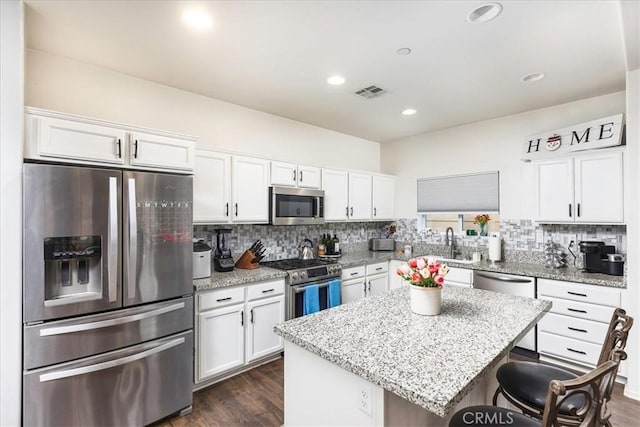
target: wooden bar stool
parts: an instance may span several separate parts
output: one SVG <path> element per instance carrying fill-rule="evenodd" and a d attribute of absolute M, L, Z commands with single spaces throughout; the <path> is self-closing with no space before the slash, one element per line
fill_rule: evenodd
<path fill-rule="evenodd" d="M 496 375 L 499 385 L 493 397 L 493 405 L 497 405 L 498 396 L 502 394 L 506 400 L 515 406 L 525 414 L 535 418 L 542 419 L 547 399 L 547 390 L 552 380 L 567 381 L 577 378 L 577 374 L 571 371 L 557 367 L 537 362 L 516 361 L 506 363 L 499 368 Z M 612 350 L 624 350 L 630 329 L 633 323 L 633 318 L 627 315 L 624 309 L 618 308 L 614 310 L 598 361 L 598 367 L 608 360 Z M 557 410 L 563 417 L 572 417 L 572 408 L 583 406 L 586 397 L 581 394 L 575 394 L 570 397 L 563 398 Z"/>
<path fill-rule="evenodd" d="M 540 419 L 525 415 L 508 409 L 495 406 L 475 406 L 464 408 L 455 413 L 449 423 L 449 427 L 458 427 L 481 426 L 488 427 L 509 426 L 526 427 L 577 426 L 592 427 L 605 425 L 610 426 L 609 417 L 611 415 L 606 406 L 611 397 L 620 361 L 626 359 L 626 352 L 615 349 L 610 353 L 610 359 L 601 364 L 593 370 L 581 376 L 567 380 L 551 380 L 547 388 L 543 411 Z M 563 415 L 561 409 L 568 402 L 581 401 L 581 406 L 569 405 L 564 409 L 572 415 L 568 418 Z"/>

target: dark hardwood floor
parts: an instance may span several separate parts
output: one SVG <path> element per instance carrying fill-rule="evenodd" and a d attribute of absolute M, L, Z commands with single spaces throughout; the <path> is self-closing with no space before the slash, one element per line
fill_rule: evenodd
<path fill-rule="evenodd" d="M 284 360 L 279 359 L 194 393 L 193 412 L 189 415 L 182 417 L 176 416 L 165 419 L 155 425 L 156 427 L 193 426 L 280 426 L 284 423 L 283 406 L 284 393 L 283 388 Z M 640 402 L 628 398 L 623 395 L 623 387 L 617 383 L 610 406 L 612 413 L 611 420 L 614 427 L 635 427 L 640 425 Z"/>

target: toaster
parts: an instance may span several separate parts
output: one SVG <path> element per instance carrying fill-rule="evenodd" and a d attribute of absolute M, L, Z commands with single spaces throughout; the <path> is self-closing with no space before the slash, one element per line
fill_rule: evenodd
<path fill-rule="evenodd" d="M 370 238 L 368 246 L 369 246 L 369 250 L 374 251 L 395 251 L 395 240 L 390 238 Z"/>

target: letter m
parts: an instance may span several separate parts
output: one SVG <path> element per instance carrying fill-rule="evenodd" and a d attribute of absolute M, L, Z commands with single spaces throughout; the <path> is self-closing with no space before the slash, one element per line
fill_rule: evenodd
<path fill-rule="evenodd" d="M 576 131 L 572 131 L 572 137 L 570 145 L 574 145 L 574 141 L 578 144 L 579 144 L 583 142 L 589 142 L 590 130 L 592 128 L 588 128 L 583 132 L 582 136 L 579 137 Z"/>

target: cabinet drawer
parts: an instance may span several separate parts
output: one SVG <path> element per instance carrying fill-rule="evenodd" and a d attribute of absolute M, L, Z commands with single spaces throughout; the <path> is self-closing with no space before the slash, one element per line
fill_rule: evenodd
<path fill-rule="evenodd" d="M 247 286 L 247 300 L 249 301 L 262 298 L 267 297 L 283 294 L 284 292 L 284 280 L 276 280 L 254 284 Z"/>
<path fill-rule="evenodd" d="M 244 295 L 245 287 L 241 286 L 242 287 L 234 287 L 204 292 L 198 295 L 198 310 L 201 312 L 208 309 L 226 306 L 232 304 L 243 303 L 245 299 Z"/>
<path fill-rule="evenodd" d="M 573 317 L 581 318 L 587 320 L 596 321 L 608 324 L 610 322 L 614 309 L 613 307 L 574 301 L 543 296 L 539 296 L 539 299 L 547 300 L 552 302 L 551 313 L 555 313 Z"/>
<path fill-rule="evenodd" d="M 380 262 L 382 263 L 371 264 L 366 266 L 366 275 L 369 275 L 385 273 L 388 271 L 388 267 L 389 263 L 387 262 Z"/>
<path fill-rule="evenodd" d="M 460 284 L 471 285 L 473 282 L 473 270 L 450 267 L 448 273 L 445 278 L 445 283 L 452 282 L 456 282 Z"/>
<path fill-rule="evenodd" d="M 543 354 L 546 354 L 573 360 L 587 364 L 592 366 L 596 365 L 601 351 L 601 346 L 596 344 L 544 332 L 538 332 L 538 351 Z"/>
<path fill-rule="evenodd" d="M 551 313 L 547 313 L 538 324 L 538 330 L 541 331 L 585 341 L 601 346 L 605 339 L 608 328 L 608 324 L 581 319 L 573 317 L 559 315 Z"/>
<path fill-rule="evenodd" d="M 366 276 L 365 275 L 365 267 L 364 265 L 362 266 L 354 267 L 342 270 L 342 280 L 346 280 L 358 278 Z"/>
<path fill-rule="evenodd" d="M 546 279 L 538 279 L 538 296 L 547 296 L 566 299 L 616 307 L 620 307 L 620 291 L 596 286 L 597 285 L 583 285 L 578 283 L 557 281 Z"/>

